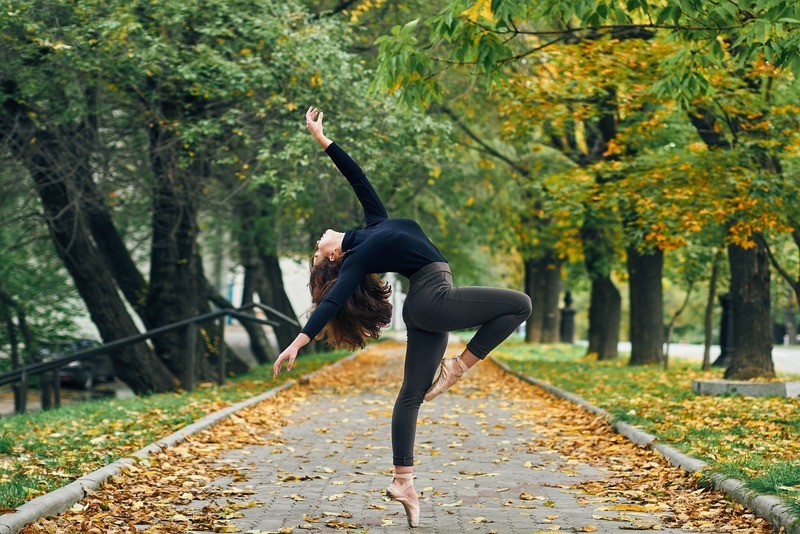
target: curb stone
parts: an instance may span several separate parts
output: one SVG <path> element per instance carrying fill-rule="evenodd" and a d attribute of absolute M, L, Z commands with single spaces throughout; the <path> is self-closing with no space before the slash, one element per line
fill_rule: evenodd
<path fill-rule="evenodd" d="M 359 351 L 297 378 L 289 380 L 265 392 L 217 411 L 182 428 L 175 432 L 148 445 L 132 454 L 130 458 L 123 458 L 82 476 L 65 486 L 31 500 L 18 507 L 14 513 L 0 515 L 0 534 L 14 534 L 27 525 L 41 518 L 56 515 L 66 511 L 102 485 L 108 478 L 120 474 L 126 466 L 135 464 L 152 454 L 175 446 L 191 436 L 216 424 L 237 412 L 268 399 L 298 383 L 304 383 L 316 374 L 349 361 L 360 355 Z"/>
<path fill-rule="evenodd" d="M 687 455 L 668 445 L 658 442 L 658 437 L 648 433 L 637 427 L 618 420 L 605 410 L 568 391 L 544 381 L 515 372 L 506 364 L 493 357 L 490 360 L 508 373 L 526 382 L 544 389 L 556 396 L 570 401 L 596 414 L 606 417 L 614 430 L 638 445 L 658 451 L 674 466 L 691 473 L 703 470 L 709 466 L 706 462 Z M 730 497 L 768 521 L 777 529 L 783 528 L 784 534 L 800 534 L 800 518 L 789 509 L 783 501 L 773 496 L 759 494 L 746 488 L 743 481 L 719 474 L 713 474 L 709 477 L 713 488 L 724 492 Z"/>

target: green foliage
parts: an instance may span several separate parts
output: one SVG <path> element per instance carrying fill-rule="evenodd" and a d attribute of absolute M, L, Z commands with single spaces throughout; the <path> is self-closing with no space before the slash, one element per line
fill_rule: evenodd
<path fill-rule="evenodd" d="M 76 332 L 74 319 L 83 312 L 75 293 L 41 222 L 35 199 L 30 192 L 19 188 L 19 175 L 23 172 L 6 159 L 0 171 L 0 218 L 5 222 L 0 228 L 0 286 L 15 302 L 23 312 L 35 341 L 67 335 Z M 0 325 L 0 353 L 8 354 L 10 339 L 6 324 Z M 25 349 L 21 333 L 16 329 L 17 342 L 22 345 L 23 364 L 29 354 Z M 17 321 L 17 309 L 9 306 L 4 308 L 3 313 Z"/>

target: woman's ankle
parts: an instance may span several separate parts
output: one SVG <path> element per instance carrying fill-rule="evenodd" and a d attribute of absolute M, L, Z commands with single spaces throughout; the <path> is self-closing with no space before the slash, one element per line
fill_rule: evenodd
<path fill-rule="evenodd" d="M 465 349 L 459 357 L 460 360 L 465 364 L 468 369 L 472 367 L 476 364 L 481 361 L 478 357 L 473 354 L 469 349 Z"/>

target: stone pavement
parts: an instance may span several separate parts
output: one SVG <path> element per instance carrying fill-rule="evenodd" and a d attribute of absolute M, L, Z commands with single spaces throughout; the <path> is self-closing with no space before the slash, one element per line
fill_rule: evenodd
<path fill-rule="evenodd" d="M 620 532 L 624 530 L 659 530 L 663 532 L 771 532 L 757 517 L 749 528 L 736 526 L 725 514 L 738 512 L 719 495 L 709 496 L 717 511 L 708 510 L 704 519 L 690 518 L 688 500 L 704 491 L 692 486 L 672 489 L 684 494 L 656 498 L 685 474 L 662 475 L 654 482 L 630 480 L 633 471 L 670 470 L 649 451 L 596 439 L 595 430 L 550 417 L 558 413 L 546 403 L 564 403 L 502 372 L 492 363 L 481 364 L 468 374 L 468 379 L 435 401 L 423 404 L 417 432 L 415 486 L 421 493 L 420 532 Z M 231 519 L 230 526 L 250 533 L 323 531 L 390 532 L 408 528 L 401 505 L 383 496 L 391 471 L 390 422 L 393 401 L 402 379 L 402 345 L 395 344 L 382 351 L 383 355 L 369 354 L 377 365 L 367 366 L 357 386 L 328 379 L 326 383 L 314 384 L 308 399 L 291 414 L 281 436 L 283 443 L 252 446 L 226 453 L 219 461 L 235 468 L 239 476 L 214 480 L 214 485 L 245 492 L 252 501 Z M 194 501 L 189 507 L 195 509 L 211 503 Z M 545 404 L 531 404 L 531 398 L 546 398 Z M 642 455 L 639 460 L 627 458 L 624 454 Z M 603 461 L 589 462 L 594 455 Z"/>

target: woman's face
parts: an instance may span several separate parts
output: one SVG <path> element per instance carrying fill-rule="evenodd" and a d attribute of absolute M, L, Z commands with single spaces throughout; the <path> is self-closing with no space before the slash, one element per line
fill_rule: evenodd
<path fill-rule="evenodd" d="M 317 242 L 317 246 L 313 258 L 313 265 L 317 266 L 320 261 L 327 259 L 331 261 L 335 260 L 338 256 L 337 241 L 334 231 L 328 228 Z"/>

